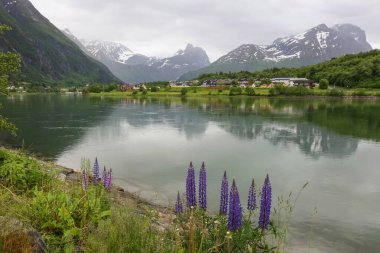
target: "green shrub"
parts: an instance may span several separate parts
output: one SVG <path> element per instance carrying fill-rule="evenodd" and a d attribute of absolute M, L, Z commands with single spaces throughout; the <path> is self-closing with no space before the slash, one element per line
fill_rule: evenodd
<path fill-rule="evenodd" d="M 49 184 L 52 179 L 46 172 L 41 169 L 41 167 L 36 160 L 28 158 L 22 155 L 16 153 L 12 153 L 4 150 L 0 150 L 0 181 L 4 186 L 8 187 L 15 188 L 19 191 L 25 191 L 30 190 L 36 187 L 40 187 L 44 185 Z"/>
<path fill-rule="evenodd" d="M 142 91 L 142 95 L 147 95 L 147 90 L 145 89 L 143 90 Z"/>
<path fill-rule="evenodd" d="M 230 95 L 231 96 L 237 95 L 241 95 L 243 91 L 241 87 L 238 87 L 234 86 L 230 88 L 229 96 Z"/>
<path fill-rule="evenodd" d="M 152 93 L 153 92 L 157 92 L 161 89 L 159 87 L 155 86 L 150 89 Z"/>
<path fill-rule="evenodd" d="M 187 88 L 182 88 L 181 90 L 181 94 L 182 96 L 186 96 L 187 92 L 188 92 Z"/>
<path fill-rule="evenodd" d="M 90 85 L 86 88 L 86 92 L 93 93 L 99 93 L 103 91 L 103 89 L 102 85 L 98 84 L 92 84 Z"/>
<path fill-rule="evenodd" d="M 250 87 L 247 87 L 245 90 L 248 96 L 254 96 L 255 95 L 255 91 L 254 88 Z"/>
<path fill-rule="evenodd" d="M 135 89 L 132 93 L 132 95 L 137 95 L 138 93 L 137 89 L 136 91 Z"/>
<path fill-rule="evenodd" d="M 108 85 L 105 85 L 104 88 L 104 92 L 110 92 L 116 90 L 120 89 L 118 88 L 120 87 L 116 84 L 112 84 Z"/>
<path fill-rule="evenodd" d="M 319 88 L 322 89 L 327 89 L 329 85 L 329 81 L 326 79 L 321 79 L 319 83 Z"/>
<path fill-rule="evenodd" d="M 34 192 L 35 196 L 30 205 L 28 214 L 33 226 L 44 234 L 44 238 L 49 245 L 55 245 L 57 249 L 67 252 L 72 252 L 79 241 L 84 239 L 85 233 L 85 228 L 91 224 L 95 224 L 110 215 L 110 205 L 102 187 L 92 186 L 83 192 L 80 188 L 71 188 L 68 192 L 64 192 L 58 189 L 47 192 L 37 190 Z"/>

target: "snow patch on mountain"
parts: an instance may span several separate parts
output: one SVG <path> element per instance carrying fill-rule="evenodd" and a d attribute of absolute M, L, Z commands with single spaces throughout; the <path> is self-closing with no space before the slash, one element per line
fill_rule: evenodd
<path fill-rule="evenodd" d="M 127 63 L 130 58 L 136 55 L 134 52 L 127 47 L 120 43 L 107 41 L 101 41 L 93 40 L 95 41 L 91 41 L 85 45 L 86 48 L 90 54 L 98 58 L 102 58 L 106 59 L 108 58 L 109 60 L 124 64 Z"/>

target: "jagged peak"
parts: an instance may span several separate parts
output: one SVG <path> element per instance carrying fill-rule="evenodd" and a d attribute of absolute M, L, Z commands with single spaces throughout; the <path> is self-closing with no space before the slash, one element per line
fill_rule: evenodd
<path fill-rule="evenodd" d="M 322 23 L 323 24 L 320 24 L 315 27 L 309 30 L 319 29 L 317 30 L 322 30 L 329 29 L 329 28 L 326 24 Z"/>
<path fill-rule="evenodd" d="M 190 50 L 194 48 L 194 45 L 190 43 L 189 42 L 186 46 L 185 51 L 188 50 Z"/>

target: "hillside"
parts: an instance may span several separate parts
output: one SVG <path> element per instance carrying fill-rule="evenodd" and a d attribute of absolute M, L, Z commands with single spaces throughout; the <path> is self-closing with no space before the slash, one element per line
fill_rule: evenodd
<path fill-rule="evenodd" d="M 271 45 L 263 45 L 245 44 L 235 49 L 223 56 L 206 68 L 184 74 L 180 79 L 185 80 L 192 79 L 204 73 L 226 72 L 230 71 L 234 72 L 243 71 L 260 71 L 268 68 L 279 67 L 299 67 L 323 62 L 350 53 L 366 52 L 372 49 L 371 45 L 367 42 L 365 32 L 360 28 L 354 25 L 348 24 L 342 24 L 329 27 L 324 24 L 321 24 L 306 31 L 298 34 L 276 39 Z"/>
<path fill-rule="evenodd" d="M 371 50 L 373 51 L 356 54 L 350 54 L 321 63 L 314 65 L 306 66 L 298 68 L 275 68 L 269 69 L 259 72 L 219 73 L 220 74 L 204 74 L 199 77 L 200 80 L 209 79 L 240 78 L 268 78 L 276 76 L 282 76 L 305 77 L 317 81 L 317 82 L 323 79 L 329 80 L 330 85 L 353 88 L 356 87 L 380 88 L 380 50 Z"/>
<path fill-rule="evenodd" d="M 0 50 L 5 51 L 18 52 L 22 58 L 22 69 L 21 74 L 17 77 L 17 81 L 31 83 L 37 85 L 50 86 L 61 85 L 83 85 L 90 82 L 108 83 L 113 82 L 118 82 L 118 79 L 102 64 L 83 53 L 78 46 L 69 39 L 58 29 L 36 10 L 32 4 L 27 0 L 0 0 L 0 23 L 5 24 L 12 27 L 12 31 L 3 34 L 0 38 Z"/>

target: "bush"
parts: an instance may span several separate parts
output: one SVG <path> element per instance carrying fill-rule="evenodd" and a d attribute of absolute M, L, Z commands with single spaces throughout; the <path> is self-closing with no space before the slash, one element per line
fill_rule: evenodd
<path fill-rule="evenodd" d="M 110 215 L 110 205 L 107 197 L 104 192 L 104 188 L 100 185 L 96 186 L 91 186 L 84 193 L 78 188 L 73 188 L 67 192 L 60 191 L 59 189 L 47 192 L 37 190 L 34 192 L 35 196 L 30 205 L 29 215 L 34 227 L 44 233 L 50 234 L 45 238 L 50 245 L 56 245 L 63 248 L 60 250 L 67 252 L 73 252 L 78 242 L 84 238 L 84 228 L 88 227 L 90 223 L 95 224 Z"/>
<path fill-rule="evenodd" d="M 237 95 L 241 95 L 242 93 L 242 89 L 243 88 L 234 86 L 230 88 L 230 90 L 229 95 L 232 96 Z"/>
<path fill-rule="evenodd" d="M 246 90 L 247 95 L 250 96 L 254 96 L 255 95 L 255 91 L 254 88 L 250 87 L 247 87 Z"/>
<path fill-rule="evenodd" d="M 112 84 L 104 86 L 104 92 L 110 92 L 116 90 L 118 90 L 119 86 L 115 84 Z"/>
<path fill-rule="evenodd" d="M 142 95 L 147 95 L 147 90 L 145 89 L 143 90 L 142 91 Z"/>
<path fill-rule="evenodd" d="M 87 92 L 92 93 L 99 93 L 103 91 L 103 89 L 102 85 L 96 84 L 93 84 L 89 85 L 86 89 Z"/>
<path fill-rule="evenodd" d="M 155 86 L 150 89 L 152 93 L 153 92 L 157 92 L 161 89 L 159 87 Z"/>
<path fill-rule="evenodd" d="M 135 89 L 132 93 L 132 95 L 137 95 L 138 93 L 137 89 L 136 91 Z"/>
<path fill-rule="evenodd" d="M 187 92 L 188 92 L 187 88 L 182 88 L 181 90 L 181 94 L 182 96 L 186 96 Z"/>
<path fill-rule="evenodd" d="M 321 89 L 325 89 L 324 90 L 328 88 L 329 84 L 329 81 L 326 79 L 321 79 L 319 84 L 319 88 Z"/>
<path fill-rule="evenodd" d="M 47 185 L 53 178 L 47 174 L 41 168 L 37 161 L 18 154 L 0 150 L 0 181 L 4 186 L 12 188 L 16 188 L 20 191 L 25 191 L 30 190 L 36 187 L 40 187 L 43 185 Z"/>

